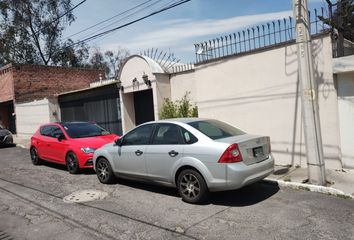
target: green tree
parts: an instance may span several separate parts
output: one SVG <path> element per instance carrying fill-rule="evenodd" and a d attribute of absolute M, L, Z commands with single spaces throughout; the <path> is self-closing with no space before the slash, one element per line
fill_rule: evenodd
<path fill-rule="evenodd" d="M 337 7 L 334 12 L 332 18 L 324 18 L 320 16 L 320 20 L 336 29 L 340 32 L 343 33 L 343 37 L 351 41 L 354 41 L 354 3 L 353 5 L 354 0 L 342 0 L 337 2 Z"/>
<path fill-rule="evenodd" d="M 0 64 L 4 64 L 9 62 L 38 64 L 51 65 L 79 65 L 84 60 L 79 58 L 85 57 L 85 54 L 80 55 L 80 49 L 83 45 L 75 47 L 69 47 L 72 42 L 70 39 L 65 42 L 61 41 L 63 30 L 75 20 L 73 13 L 69 11 L 72 7 L 71 0 L 0 0 Z M 84 48 L 82 51 L 85 52 Z"/>
<path fill-rule="evenodd" d="M 165 98 L 164 102 L 159 114 L 160 119 L 178 118 L 193 117 L 198 117 L 198 107 L 191 103 L 189 96 L 190 92 L 186 92 L 182 99 L 174 102 L 169 99 L 170 98 Z"/>

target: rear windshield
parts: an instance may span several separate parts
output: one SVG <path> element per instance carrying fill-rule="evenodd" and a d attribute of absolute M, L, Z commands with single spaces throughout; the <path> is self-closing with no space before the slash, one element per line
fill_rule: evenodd
<path fill-rule="evenodd" d="M 228 137 L 242 135 L 246 133 L 239 129 L 220 121 L 216 120 L 204 120 L 202 121 L 190 122 L 189 125 L 195 128 L 210 138 L 214 140 Z"/>
<path fill-rule="evenodd" d="M 61 125 L 63 126 L 63 127 L 71 139 L 72 138 L 83 138 L 88 137 L 101 136 L 110 134 L 110 133 L 101 127 L 96 124 L 90 123 L 66 123 Z"/>

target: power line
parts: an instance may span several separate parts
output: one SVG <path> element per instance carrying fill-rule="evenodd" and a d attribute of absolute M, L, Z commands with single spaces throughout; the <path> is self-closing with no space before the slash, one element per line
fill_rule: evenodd
<path fill-rule="evenodd" d="M 145 8 L 137 11 L 126 16 L 126 19 L 128 19 L 133 15 L 138 12 L 142 11 L 153 5 L 154 5 L 159 2 L 162 0 L 160 0 L 155 3 L 149 5 Z M 167 3 L 163 4 L 163 5 L 158 7 L 158 8 L 153 9 L 153 11 L 155 11 L 159 9 L 163 8 L 170 5 L 177 0 L 172 0 Z M 92 33 L 93 34 L 99 31 L 100 30 L 106 29 L 109 26 L 113 25 L 115 23 L 119 22 L 120 20 L 124 20 L 124 18 L 120 18 L 120 19 L 111 24 L 108 25 Z M 101 39 L 102 39 L 108 36 L 108 34 L 106 35 L 101 37 Z M 90 35 L 87 35 L 84 37 L 88 37 Z"/>
<path fill-rule="evenodd" d="M 102 24 L 107 22 L 117 17 L 124 15 L 124 14 L 129 12 L 146 4 L 147 3 L 152 1 L 153 0 L 148 0 L 129 9 L 119 13 L 111 17 L 99 22 L 84 29 L 76 33 L 70 35 L 65 38 L 64 40 L 69 39 L 69 38 L 77 35 L 81 33 L 91 29 Z"/>
<path fill-rule="evenodd" d="M 106 25 L 94 31 L 90 34 L 88 34 L 82 37 L 82 38 L 86 38 L 93 35 L 102 30 L 106 29 L 111 26 L 114 25 L 119 22 L 123 20 L 129 19 L 132 15 L 133 16 L 138 13 L 145 10 L 162 1 L 164 0 L 159 0 L 157 1 L 152 3 L 145 7 L 141 9 L 139 9 L 135 11 L 124 17 L 120 18 L 112 23 Z M 172 2 L 174 2 L 173 0 Z"/>
<path fill-rule="evenodd" d="M 76 42 L 67 46 L 67 48 L 74 46 L 78 44 L 92 40 L 98 38 L 107 34 L 115 31 L 128 26 L 145 19 L 175 7 L 188 2 L 192 0 L 182 0 L 180 1 L 175 3 L 161 9 L 153 12 L 149 14 L 132 21 L 127 23 L 111 29 L 94 35 L 92 36 Z"/>
<path fill-rule="evenodd" d="M 81 5 L 88 0 L 83 0 L 72 8 L 67 11 L 55 19 L 44 26 L 35 32 L 34 34 L 38 34 L 41 31 L 46 28 L 53 23 L 57 21 L 68 14 Z"/>

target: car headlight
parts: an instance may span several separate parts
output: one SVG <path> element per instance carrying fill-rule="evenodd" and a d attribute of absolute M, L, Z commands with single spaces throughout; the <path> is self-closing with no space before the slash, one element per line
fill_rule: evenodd
<path fill-rule="evenodd" d="M 93 148 L 85 147 L 86 148 L 81 148 L 82 151 L 87 154 L 94 153 L 94 151 L 97 149 Z"/>

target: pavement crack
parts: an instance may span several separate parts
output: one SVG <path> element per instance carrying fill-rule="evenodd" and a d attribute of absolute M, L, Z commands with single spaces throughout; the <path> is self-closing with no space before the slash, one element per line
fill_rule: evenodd
<path fill-rule="evenodd" d="M 184 229 L 185 234 L 190 228 L 191 228 L 196 226 L 209 219 L 215 216 L 216 216 L 221 213 L 231 208 L 232 207 L 227 207 L 223 209 L 205 218 L 204 218 L 201 220 L 195 223 Z"/>
<path fill-rule="evenodd" d="M 186 238 L 198 240 L 198 238 L 179 232 L 174 229 L 172 229 L 158 225 L 123 214 L 99 207 L 94 206 L 83 203 L 73 203 L 81 206 L 102 211 L 136 222 L 160 229 L 168 232 L 186 237 Z M 59 217 L 60 219 L 69 221 L 71 224 L 75 224 L 82 228 L 82 227 L 87 229 L 93 232 L 96 232 L 103 235 L 106 239 L 115 239 L 115 238 L 107 234 L 100 232 L 93 228 L 87 225 L 82 223 L 78 223 L 76 220 L 69 217 L 53 210 L 47 207 L 41 205 L 16 193 L 10 191 L 4 188 L 0 187 L 0 189 L 13 195 L 19 198 L 29 202 L 37 207 L 53 214 Z M 54 198 L 61 199 L 62 201 L 62 198 L 54 194 L 19 183 L 1 178 L 2 181 L 26 188 L 44 194 L 48 195 Z"/>

